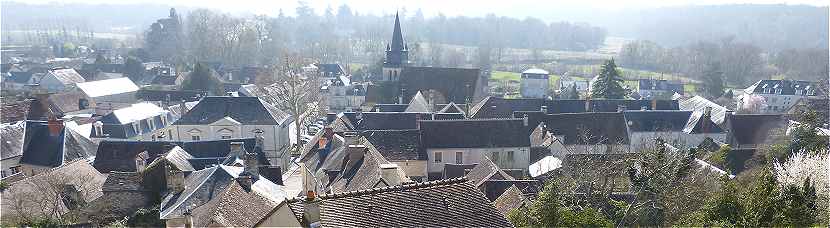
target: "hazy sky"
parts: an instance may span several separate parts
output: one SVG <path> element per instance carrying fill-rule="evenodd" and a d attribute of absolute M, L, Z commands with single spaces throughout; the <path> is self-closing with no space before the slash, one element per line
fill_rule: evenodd
<path fill-rule="evenodd" d="M 410 12 L 420 8 L 428 17 L 440 12 L 448 16 L 464 15 L 471 16 L 480 16 L 491 12 L 499 15 L 519 17 L 531 16 L 550 19 L 560 17 L 552 14 L 563 14 L 562 17 L 568 17 L 572 14 L 590 17 L 590 12 L 615 11 L 629 9 L 640 9 L 671 6 L 688 5 L 737 4 L 747 3 L 770 4 L 802 4 L 826 6 L 830 4 L 829 0 L 680 0 L 533 0 L 305 0 L 308 4 L 315 8 L 317 13 L 321 13 L 329 6 L 335 9 L 340 5 L 345 3 L 362 13 L 387 14 L 405 8 Z M 177 6 L 203 7 L 221 10 L 232 13 L 248 13 L 276 15 L 280 8 L 288 15 L 292 15 L 298 4 L 296 0 L 10 0 L 35 4 L 74 3 L 109 4 L 120 4 L 143 3 Z"/>

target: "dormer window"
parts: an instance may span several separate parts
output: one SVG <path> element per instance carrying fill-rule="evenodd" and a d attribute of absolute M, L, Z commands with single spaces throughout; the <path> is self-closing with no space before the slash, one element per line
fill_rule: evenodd
<path fill-rule="evenodd" d="M 197 129 L 193 129 L 187 132 L 191 135 L 191 140 L 193 141 L 197 141 L 201 140 L 201 131 L 200 131 Z"/>
<path fill-rule="evenodd" d="M 156 129 L 155 122 L 153 118 L 150 118 L 146 120 L 148 123 L 151 130 L 155 130 Z"/>
<path fill-rule="evenodd" d="M 95 133 L 95 135 L 100 137 L 103 136 L 103 131 L 102 127 L 103 125 L 101 121 L 96 121 L 93 125 Z"/>
<path fill-rule="evenodd" d="M 133 130 L 135 133 L 136 134 L 141 134 L 140 124 L 139 121 L 135 121 L 137 122 L 133 122 L 132 125 Z"/>
<path fill-rule="evenodd" d="M 167 115 L 165 114 L 161 115 L 160 114 L 161 122 L 162 126 L 167 126 Z"/>

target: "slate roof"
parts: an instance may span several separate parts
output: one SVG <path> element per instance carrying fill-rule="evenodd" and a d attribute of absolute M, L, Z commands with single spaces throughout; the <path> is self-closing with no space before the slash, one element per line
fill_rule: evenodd
<path fill-rule="evenodd" d="M 469 182 L 464 178 L 417 183 L 352 192 L 324 195 L 320 195 L 320 218 L 322 227 L 394 227 L 399 226 L 434 227 L 512 227 L 511 223 Z M 290 207 L 294 213 L 302 213 L 303 204 L 302 200 L 293 200 Z"/>
<path fill-rule="evenodd" d="M 224 158 L 228 156 L 231 142 L 243 142 L 244 148 L 248 151 L 253 151 L 259 155 L 264 156 L 261 149 L 255 148 L 255 138 L 245 138 L 243 139 L 211 140 L 182 142 L 174 141 L 150 141 L 116 140 L 109 139 L 100 142 L 94 163 L 95 168 L 102 172 L 106 173 L 111 171 L 132 172 L 136 172 L 135 162 L 132 159 L 145 150 L 149 153 L 148 164 L 168 151 L 176 146 L 180 146 L 195 159 L 201 158 L 210 159 L 209 164 L 217 164 L 214 158 Z M 195 170 L 208 165 L 203 163 L 200 167 L 189 159 Z M 269 163 L 260 158 L 260 164 L 267 164 Z"/>
<path fill-rule="evenodd" d="M 470 119 L 466 120 L 428 120 L 420 121 L 421 137 L 423 148 L 480 148 L 503 147 L 530 147 L 530 141 L 529 136 L 532 130 L 532 127 L 525 126 L 522 119 Z"/>
<path fill-rule="evenodd" d="M 129 78 L 123 77 L 122 78 L 118 78 L 78 83 L 77 86 L 84 94 L 91 98 L 114 95 L 119 94 L 133 92 L 138 91 L 138 86 L 132 82 Z"/>
<path fill-rule="evenodd" d="M 623 112 L 628 128 L 632 132 L 679 132 L 683 130 L 689 120 L 692 113 L 691 111 L 676 111 L 656 110 L 654 111 L 627 111 Z"/>
<path fill-rule="evenodd" d="M 231 181 L 228 187 L 204 204 L 194 209 L 192 213 L 193 219 L 193 225 L 196 227 L 252 227 L 258 221 L 264 218 L 273 207 L 277 206 L 280 202 L 275 202 L 257 191 L 247 190 L 236 181 Z"/>
<path fill-rule="evenodd" d="M 746 89 L 745 88 L 745 92 L 749 94 L 753 93 L 756 94 L 778 94 L 775 89 L 781 89 L 781 93 L 778 95 L 808 95 L 808 91 L 814 91 L 816 96 L 823 96 L 823 92 L 813 82 L 796 80 L 781 80 L 763 79 L 765 80 L 760 80 Z M 767 88 L 769 88 L 768 92 L 763 91 Z M 801 94 L 796 94 L 797 89 Z"/>
<path fill-rule="evenodd" d="M 55 77 L 58 81 L 65 85 L 72 85 L 77 83 L 81 83 L 85 82 L 84 78 L 79 75 L 74 69 L 51 69 L 53 70 L 49 70 L 49 73 Z"/>
<path fill-rule="evenodd" d="M 371 143 L 372 143 L 379 152 L 388 160 L 394 161 L 409 160 L 427 160 L 426 150 L 421 147 L 420 132 L 417 130 L 378 130 L 376 131 L 367 131 L 363 132 L 363 136 Z"/>
<path fill-rule="evenodd" d="M 431 106 L 423 95 L 419 90 L 412 98 L 410 101 L 409 105 L 407 107 L 404 111 L 405 112 L 419 112 L 428 113 L 432 112 Z"/>
<path fill-rule="evenodd" d="M 401 76 L 399 82 L 405 93 L 404 100 L 408 100 L 419 91 L 426 91 L 433 90 L 439 92 L 447 99 L 445 102 L 466 103 L 468 98 L 472 100 L 478 85 L 479 69 L 448 68 L 428 67 L 404 67 L 401 72 Z"/>
<path fill-rule="evenodd" d="M 767 143 L 767 140 L 774 130 L 784 129 L 788 124 L 784 116 L 777 114 L 734 114 L 728 116 L 728 125 L 733 138 L 737 144 L 763 144 Z"/>
<path fill-rule="evenodd" d="M 375 104 L 371 109 L 371 111 L 376 112 L 404 112 L 409 106 L 409 104 Z"/>
<path fill-rule="evenodd" d="M 281 125 L 287 121 L 291 116 L 284 112 L 256 97 L 237 97 L 209 96 L 201 99 L 198 104 L 176 121 L 173 125 L 207 125 L 226 117 L 230 117 L 244 125 Z"/>
<path fill-rule="evenodd" d="M 715 124 L 722 125 L 725 119 L 726 112 L 730 110 L 705 98 L 699 96 L 695 96 L 684 100 L 679 101 L 679 106 L 681 110 L 694 111 L 695 115 L 700 115 L 704 112 L 706 107 L 711 107 L 712 109 L 711 113 L 712 117 L 712 122 L 713 120 Z"/>
<path fill-rule="evenodd" d="M 470 111 L 472 118 L 508 118 L 514 116 L 512 112 L 521 111 L 541 111 L 544 105 L 547 110 L 547 114 L 572 113 L 597 112 L 616 112 L 621 105 L 627 110 L 679 110 L 679 106 L 677 100 L 625 100 L 621 99 L 599 100 L 551 100 L 527 98 L 511 99 L 492 97 L 487 97 L 472 107 Z"/>
<path fill-rule="evenodd" d="M 102 191 L 106 192 L 119 191 L 145 191 L 141 183 L 142 179 L 141 173 L 135 172 L 110 172 L 107 176 L 105 181 L 102 187 Z"/>
<path fill-rule="evenodd" d="M 341 65 L 336 63 L 330 64 L 318 64 L 320 63 L 314 65 L 317 67 L 319 72 L 323 73 L 327 77 L 332 77 L 340 75 L 345 75 L 345 71 Z"/>
<path fill-rule="evenodd" d="M 432 118 L 432 115 L 428 113 L 404 112 L 363 112 L 359 115 L 354 112 L 344 112 L 343 114 L 355 127 L 355 129 L 366 130 L 402 130 L 417 129 L 417 120 L 428 120 Z"/>
<path fill-rule="evenodd" d="M 140 89 L 136 94 L 136 98 L 146 101 L 167 101 L 174 102 L 187 101 L 185 102 L 198 101 L 202 97 L 207 96 L 207 92 L 200 91 L 178 90 L 162 90 Z"/>
<path fill-rule="evenodd" d="M 211 201 L 219 197 L 221 202 L 223 195 L 219 194 L 223 192 L 235 183 L 235 179 L 243 172 L 244 167 L 238 167 L 221 165 L 217 165 L 190 173 L 185 179 L 185 191 L 167 194 L 161 202 L 160 211 L 160 219 L 166 219 L 182 217 L 184 212 L 188 210 L 194 210 L 206 204 L 209 206 L 232 206 L 221 203 L 218 205 L 209 205 Z M 262 197 L 277 203 L 283 201 L 287 195 L 281 187 L 262 177 L 256 177 L 251 189 Z M 206 213 L 209 215 L 214 214 L 212 213 Z"/>
<path fill-rule="evenodd" d="M 524 196 L 522 192 L 514 185 L 510 187 L 496 199 L 493 203 L 497 210 L 502 214 L 506 216 L 511 210 L 517 209 L 523 206 L 529 202 Z"/>
<path fill-rule="evenodd" d="M 579 113 L 557 114 L 544 115 L 540 117 L 530 118 L 530 124 L 538 124 L 538 122 L 544 122 L 551 133 L 555 136 L 564 136 L 563 145 L 604 144 L 615 144 L 620 143 L 626 145 L 629 143 L 628 131 L 623 113 L 617 112 L 593 112 L 591 113 Z"/>
<path fill-rule="evenodd" d="M 670 91 L 682 94 L 684 93 L 683 84 L 674 82 L 668 80 L 648 79 L 638 79 L 638 90 L 657 90 Z"/>
<path fill-rule="evenodd" d="M 20 122 L 8 124 L 0 124 L 0 156 L 0 160 L 5 160 L 5 159 L 22 155 L 23 151 L 22 148 L 24 140 L 24 130 L 25 122 L 21 121 Z"/>
<path fill-rule="evenodd" d="M 73 130 L 61 127 L 57 134 L 51 134 L 46 121 L 26 121 L 25 128 L 23 150 L 23 155 L 20 161 L 21 163 L 48 167 L 56 167 L 74 160 L 84 159 L 94 157 L 97 149 L 98 145 Z"/>
<path fill-rule="evenodd" d="M 467 175 L 467 173 L 477 166 L 477 164 L 458 164 L 446 163 L 444 164 L 443 175 L 443 179 L 447 179 L 463 177 Z"/>

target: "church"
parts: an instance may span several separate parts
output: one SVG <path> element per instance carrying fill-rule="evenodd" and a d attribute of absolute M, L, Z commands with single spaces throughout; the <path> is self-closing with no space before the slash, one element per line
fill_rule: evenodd
<path fill-rule="evenodd" d="M 367 96 L 367 101 L 373 101 L 377 103 L 394 102 L 402 103 L 408 101 L 419 91 L 430 97 L 431 103 L 439 104 L 452 102 L 460 104 L 472 103 L 486 96 L 486 78 L 482 77 L 479 69 L 457 68 L 425 67 L 410 66 L 408 46 L 404 43 L 399 17 L 396 13 L 392 39 L 386 48 L 381 77 L 377 81 L 376 85 L 370 87 Z"/>

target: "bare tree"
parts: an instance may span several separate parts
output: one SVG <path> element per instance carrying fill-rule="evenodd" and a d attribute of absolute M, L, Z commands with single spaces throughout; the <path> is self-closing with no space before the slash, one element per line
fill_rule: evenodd
<path fill-rule="evenodd" d="M 286 58 L 285 64 L 281 69 L 275 70 L 276 78 L 276 82 L 264 88 L 268 95 L 266 101 L 287 112 L 295 117 L 295 132 L 298 142 L 293 148 L 293 152 L 297 152 L 300 145 L 301 134 L 301 130 L 307 118 L 315 118 L 318 114 L 318 107 L 321 97 L 320 87 L 317 75 L 301 73 L 301 63 L 295 58 Z"/>

